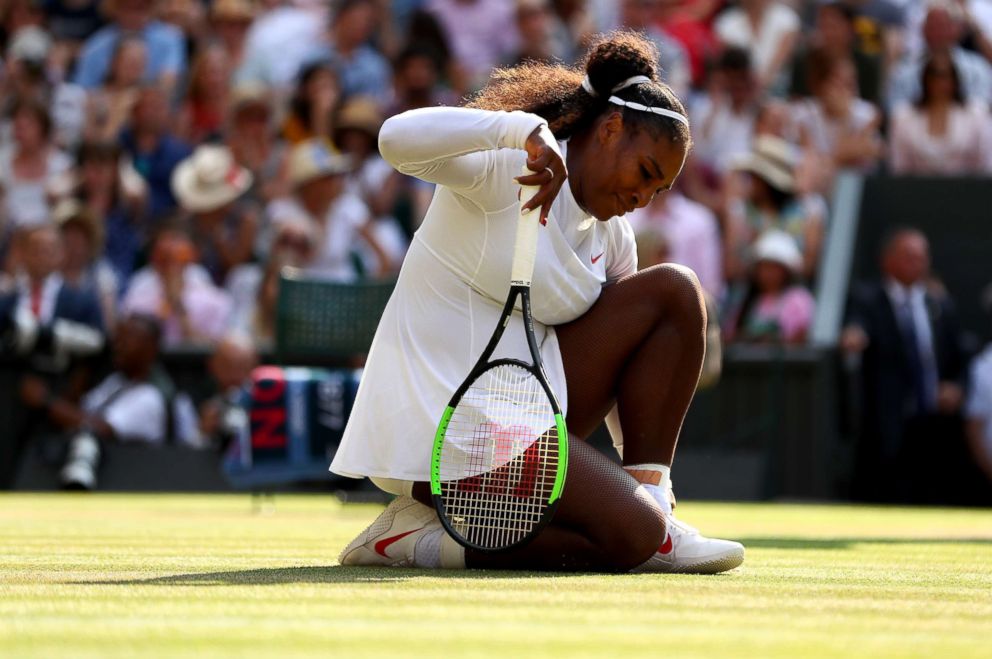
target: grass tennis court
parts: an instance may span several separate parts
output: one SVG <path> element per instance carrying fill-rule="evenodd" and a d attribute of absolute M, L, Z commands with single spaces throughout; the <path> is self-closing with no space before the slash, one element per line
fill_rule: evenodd
<path fill-rule="evenodd" d="M 432 573 L 410 570 L 372 570 L 335 567 L 337 550 L 372 519 L 379 506 L 339 504 L 332 496 L 277 496 L 274 509 L 255 513 L 249 496 L 2 494 L 0 498 L 0 655 L 4 657 L 293 656 L 496 656 L 796 657 L 801 656 L 988 657 L 992 626 L 992 511 L 680 502 L 681 516 L 710 534 L 743 540 L 749 549 L 744 568 L 716 577 L 651 575 L 533 575 L 522 573 Z"/>

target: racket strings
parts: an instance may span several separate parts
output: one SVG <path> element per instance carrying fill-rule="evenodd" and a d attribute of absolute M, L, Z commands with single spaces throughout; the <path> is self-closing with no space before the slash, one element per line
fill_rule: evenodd
<path fill-rule="evenodd" d="M 476 546 L 492 548 L 504 547 L 522 540 L 541 523 L 554 485 L 559 462 L 557 429 L 553 409 L 543 387 L 534 375 L 520 366 L 502 364 L 484 371 L 464 394 L 455 408 L 447 427 L 440 463 L 441 496 L 449 522 L 462 537 Z"/>

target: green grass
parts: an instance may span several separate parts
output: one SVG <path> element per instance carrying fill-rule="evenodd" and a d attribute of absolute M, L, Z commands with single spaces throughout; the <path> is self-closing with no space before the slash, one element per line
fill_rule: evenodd
<path fill-rule="evenodd" d="M 0 495 L 0 653 L 1 657 L 291 656 L 515 656 L 772 657 L 854 656 L 891 657 L 990 657 L 992 645 L 992 511 L 813 506 L 680 503 L 681 517 L 710 533 L 740 539 L 749 547 L 744 568 L 716 577 L 649 575 L 545 575 L 340 568 L 335 565 L 338 550 L 380 510 L 372 505 L 343 506 L 330 497 L 278 496 L 273 510 L 254 513 L 249 496 L 94 495 Z"/>

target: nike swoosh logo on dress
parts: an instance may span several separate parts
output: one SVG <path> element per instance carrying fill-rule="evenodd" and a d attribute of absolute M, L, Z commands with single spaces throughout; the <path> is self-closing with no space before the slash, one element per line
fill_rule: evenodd
<path fill-rule="evenodd" d="M 594 264 L 602 257 L 605 252 L 601 252 L 600 254 L 595 256 L 591 257 L 591 261 L 593 265 Z"/>

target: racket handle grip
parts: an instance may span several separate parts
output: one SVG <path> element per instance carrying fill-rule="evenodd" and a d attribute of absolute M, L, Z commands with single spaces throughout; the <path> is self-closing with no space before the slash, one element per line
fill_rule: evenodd
<path fill-rule="evenodd" d="M 541 188 L 537 186 L 521 186 L 519 214 L 511 271 L 511 285 L 529 287 L 532 280 L 536 256 L 538 237 L 540 207 L 525 211 L 522 206 L 532 199 Z M 533 173 L 525 164 L 521 175 L 528 175 Z"/>

